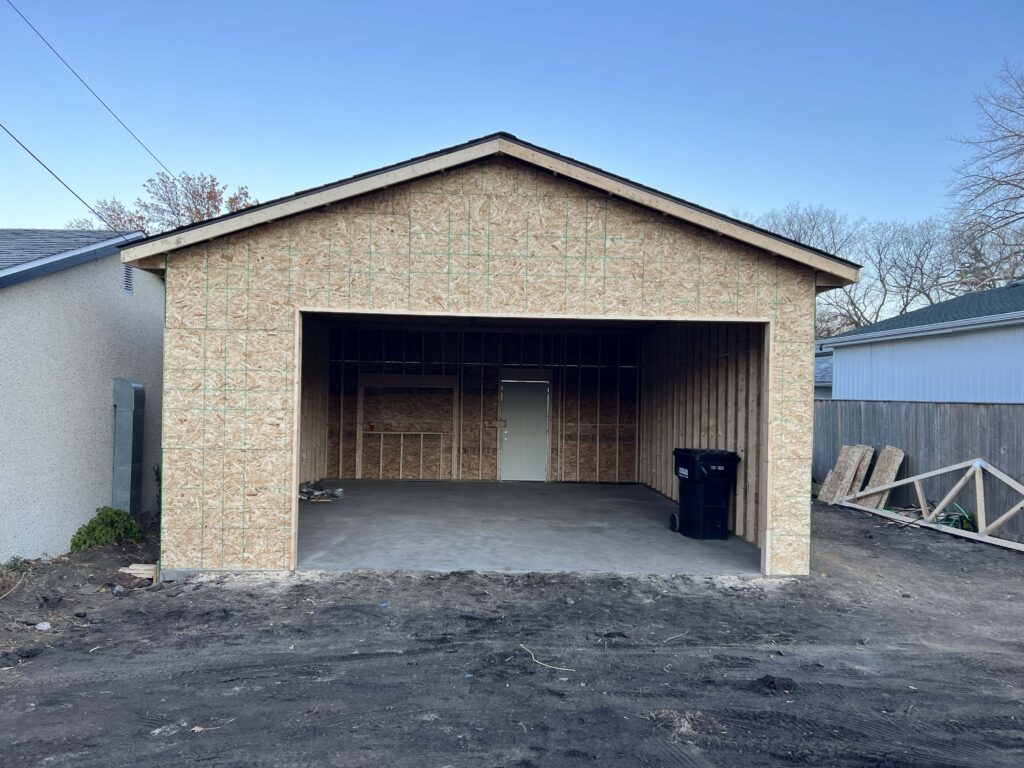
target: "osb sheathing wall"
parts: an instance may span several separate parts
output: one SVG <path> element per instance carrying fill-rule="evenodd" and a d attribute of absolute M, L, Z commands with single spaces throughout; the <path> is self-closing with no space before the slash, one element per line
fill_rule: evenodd
<path fill-rule="evenodd" d="M 402 377 L 432 375 L 452 375 L 458 383 L 456 390 L 439 395 L 393 387 L 379 391 L 372 410 L 364 387 L 362 478 L 419 478 L 420 433 L 436 433 L 423 444 L 423 479 L 495 480 L 499 478 L 500 382 L 504 378 L 550 377 L 548 479 L 558 481 L 601 482 L 635 482 L 637 478 L 637 439 L 639 332 L 590 329 L 574 332 L 497 330 L 484 332 L 454 330 L 360 329 L 358 320 L 351 320 L 352 329 L 333 331 L 331 346 L 331 403 L 327 418 L 328 450 L 325 464 L 302 471 L 301 478 L 355 477 L 359 382 L 362 375 Z M 314 351 L 306 344 L 303 361 L 311 354 L 326 357 L 326 349 Z M 303 456 L 307 453 L 305 433 L 302 435 Z M 454 468 L 451 462 L 453 444 L 456 451 Z"/>
<path fill-rule="evenodd" d="M 673 448 L 711 448 L 731 451 L 739 454 L 734 501 L 728 528 L 751 543 L 759 544 L 762 485 L 763 389 L 763 360 L 766 328 L 765 324 L 732 323 L 691 323 L 660 326 L 644 337 L 641 400 L 641 481 L 678 501 L 678 483 L 674 471 Z"/>
<path fill-rule="evenodd" d="M 814 271 L 507 158 L 494 158 L 408 183 L 172 253 L 167 264 L 162 562 L 163 568 L 287 568 L 291 563 L 296 308 L 502 315 L 512 317 L 561 316 L 771 319 L 768 363 L 770 420 L 767 446 L 767 528 L 762 539 L 764 566 L 768 574 L 804 573 L 808 570 L 809 472 L 811 451 Z"/>

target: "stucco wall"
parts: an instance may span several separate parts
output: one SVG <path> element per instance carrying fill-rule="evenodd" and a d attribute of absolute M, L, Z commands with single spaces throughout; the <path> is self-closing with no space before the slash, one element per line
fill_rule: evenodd
<path fill-rule="evenodd" d="M 812 402 L 814 275 L 809 269 L 509 159 L 491 159 L 341 203 L 325 211 L 298 216 L 170 254 L 166 273 L 168 293 L 165 344 L 163 568 L 288 568 L 291 547 L 294 307 L 510 316 L 566 316 L 772 319 L 770 346 L 770 429 L 767 528 L 763 540 L 767 573 L 805 573 L 808 568 Z"/>
<path fill-rule="evenodd" d="M 110 504 L 113 445 L 112 377 L 137 379 L 146 386 L 143 508 L 154 509 L 156 487 L 151 468 L 160 462 L 160 428 L 163 302 L 163 283 L 159 277 L 135 269 L 133 294 L 122 291 L 122 269 L 117 254 L 0 290 L 0 505 L 0 562 L 14 555 L 32 557 L 65 553 L 74 530 L 93 515 L 97 507 Z"/>

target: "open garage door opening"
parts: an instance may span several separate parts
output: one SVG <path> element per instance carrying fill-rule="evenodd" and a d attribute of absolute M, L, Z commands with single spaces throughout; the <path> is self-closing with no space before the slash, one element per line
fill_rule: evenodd
<path fill-rule="evenodd" d="M 763 490 L 765 324 L 418 316 L 302 312 L 298 481 L 315 485 L 298 505 L 297 567 L 301 569 L 367 569 L 553 571 L 615 571 L 633 573 L 758 573 Z M 668 531 L 668 520 L 679 498 L 671 450 L 677 447 L 723 448 L 741 455 L 727 541 L 696 541 Z"/>

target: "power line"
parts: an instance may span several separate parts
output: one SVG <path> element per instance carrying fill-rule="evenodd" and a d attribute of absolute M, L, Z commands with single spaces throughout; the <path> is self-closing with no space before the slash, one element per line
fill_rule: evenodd
<path fill-rule="evenodd" d="M 63 186 L 94 214 L 98 219 L 108 226 L 109 229 L 115 232 L 128 243 L 128 240 L 124 233 L 115 227 L 104 217 L 90 205 L 34 153 L 19 139 L 0 121 L 0 127 L 23 149 L 59 182 Z"/>
<path fill-rule="evenodd" d="M 14 4 L 11 0 L 6 0 L 8 4 L 23 20 L 51 51 L 124 129 L 169 175 L 177 184 L 179 179 L 155 154 L 124 122 L 77 72 L 68 62 Z"/>

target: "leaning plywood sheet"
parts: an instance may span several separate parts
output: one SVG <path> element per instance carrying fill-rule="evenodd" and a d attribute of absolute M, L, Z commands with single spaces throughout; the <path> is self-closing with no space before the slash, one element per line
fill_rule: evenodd
<path fill-rule="evenodd" d="M 904 458 L 904 451 L 887 444 L 880 453 L 866 487 L 868 489 L 893 483 Z M 864 496 L 857 500 L 864 506 L 880 509 L 884 507 L 888 499 L 890 490 L 886 489 L 875 494 Z M 856 489 L 850 493 L 857 493 Z"/>
<path fill-rule="evenodd" d="M 856 445 L 854 446 L 843 446 L 833 472 L 832 483 L 821 489 L 818 499 L 827 503 L 834 503 L 838 498 L 848 495 L 866 454 L 869 462 L 872 449 L 868 446 Z"/>
<path fill-rule="evenodd" d="M 858 446 L 861 450 L 861 460 L 856 470 L 850 486 L 839 494 L 846 495 L 856 493 L 860 491 L 864 484 L 874 451 L 870 446 Z"/>
<path fill-rule="evenodd" d="M 839 483 L 840 479 L 839 474 L 839 468 L 845 466 L 850 463 L 855 446 L 843 445 L 841 449 L 834 468 L 830 470 L 819 492 L 818 499 L 827 503 L 831 503 L 837 498 L 840 493 Z"/>

